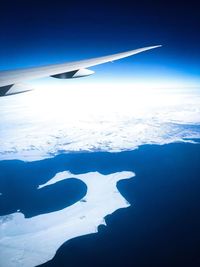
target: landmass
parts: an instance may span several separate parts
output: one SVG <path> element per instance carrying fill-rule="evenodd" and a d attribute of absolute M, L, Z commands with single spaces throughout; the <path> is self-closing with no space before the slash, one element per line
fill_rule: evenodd
<path fill-rule="evenodd" d="M 92 172 L 76 175 L 66 171 L 58 173 L 48 182 L 39 188 L 51 185 L 64 179 L 74 178 L 82 180 L 87 186 L 87 193 L 85 197 L 71 206 L 58 211 L 40 215 L 29 218 L 25 218 L 21 212 L 17 212 L 12 214 L 0 217 L 1 228 L 0 233 L 0 252 L 1 266 L 6 267 L 32 267 L 46 262 L 52 259 L 56 253 L 57 249 L 66 241 L 75 237 L 97 232 L 98 226 L 105 223 L 104 217 L 121 208 L 125 208 L 130 205 L 119 192 L 116 185 L 119 180 L 128 179 L 136 175 L 133 172 L 127 171 L 113 173 L 108 175 L 104 175 L 98 172 Z"/>

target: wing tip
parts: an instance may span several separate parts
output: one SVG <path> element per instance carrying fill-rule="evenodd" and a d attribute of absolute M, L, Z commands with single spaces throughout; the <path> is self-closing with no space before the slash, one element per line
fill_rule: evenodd
<path fill-rule="evenodd" d="M 157 48 L 159 48 L 163 46 L 161 45 L 156 45 L 152 46 L 144 47 L 137 50 L 140 52 L 142 52 L 150 50 Z"/>
<path fill-rule="evenodd" d="M 162 45 L 156 45 L 148 47 L 149 49 L 153 49 L 158 48 L 164 46 Z"/>

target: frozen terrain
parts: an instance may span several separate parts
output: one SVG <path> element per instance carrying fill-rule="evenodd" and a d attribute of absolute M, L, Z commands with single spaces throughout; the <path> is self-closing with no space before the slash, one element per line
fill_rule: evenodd
<path fill-rule="evenodd" d="M 54 85 L 50 85 L 32 92 L 24 94 L 2 98 L 0 98 L 0 112 L 1 116 L 0 129 L 0 147 L 0 155 L 1 159 L 16 159 L 31 160 L 47 158 L 60 153 L 75 151 L 112 151 L 131 150 L 143 144 L 161 144 L 179 141 L 184 141 L 191 138 L 199 138 L 200 112 L 200 97 L 199 88 L 167 89 L 150 89 L 138 88 L 133 85 L 88 85 L 83 83 L 83 85 L 64 85 L 58 88 Z"/>
<path fill-rule="evenodd" d="M 30 218 L 24 218 L 24 215 L 20 212 L 0 217 L 0 266 L 5 267 L 32 267 L 48 261 L 53 258 L 58 248 L 66 241 L 75 237 L 97 232 L 98 230 L 98 226 L 105 223 L 104 218 L 106 215 L 111 214 L 118 209 L 128 207 L 129 203 L 123 198 L 117 189 L 116 184 L 119 180 L 130 178 L 134 176 L 134 172 L 120 172 L 107 175 L 103 175 L 97 172 L 93 172 L 77 175 L 75 175 L 69 172 L 60 172 L 47 183 L 42 185 L 41 187 L 48 186 L 59 181 L 73 177 L 82 180 L 87 186 L 87 194 L 84 199 L 83 199 L 71 206 L 58 211 L 40 215 Z"/>

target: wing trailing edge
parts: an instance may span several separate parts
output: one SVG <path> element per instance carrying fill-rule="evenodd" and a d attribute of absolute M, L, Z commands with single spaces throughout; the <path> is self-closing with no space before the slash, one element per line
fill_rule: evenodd
<path fill-rule="evenodd" d="M 2 87 L 0 87 L 0 97 L 5 96 L 7 96 L 17 94 L 24 93 L 30 91 L 34 90 L 33 89 L 33 88 L 26 84 L 18 83 L 16 84 L 9 85 Z"/>

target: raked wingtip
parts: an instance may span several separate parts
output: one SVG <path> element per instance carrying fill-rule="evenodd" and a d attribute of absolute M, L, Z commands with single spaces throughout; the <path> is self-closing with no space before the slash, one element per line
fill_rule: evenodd
<path fill-rule="evenodd" d="M 156 45 L 155 48 L 158 48 L 164 46 L 162 45 Z"/>
<path fill-rule="evenodd" d="M 148 50 L 149 50 L 157 48 L 162 47 L 162 45 L 153 45 L 155 46 L 150 46 L 142 48 L 145 50 L 143 51 Z"/>

